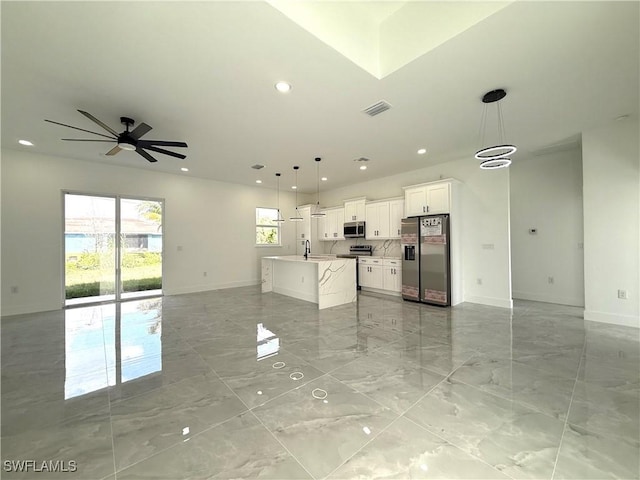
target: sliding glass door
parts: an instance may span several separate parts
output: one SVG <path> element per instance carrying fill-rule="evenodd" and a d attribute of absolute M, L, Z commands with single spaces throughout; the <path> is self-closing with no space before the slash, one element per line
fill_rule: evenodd
<path fill-rule="evenodd" d="M 163 202 L 159 200 L 127 198 L 116 196 L 101 196 L 71 193 L 64 193 L 65 305 L 98 302 L 161 294 L 162 284 L 162 212 Z"/>

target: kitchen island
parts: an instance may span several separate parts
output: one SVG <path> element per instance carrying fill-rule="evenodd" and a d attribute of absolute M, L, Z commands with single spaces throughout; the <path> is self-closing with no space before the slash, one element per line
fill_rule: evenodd
<path fill-rule="evenodd" d="M 307 260 L 302 256 L 290 256 L 271 256 L 262 258 L 262 293 L 273 292 L 293 297 L 318 304 L 319 310 L 356 301 L 357 297 L 356 282 L 356 261 L 352 258 L 337 258 L 333 256 L 309 256 Z"/>

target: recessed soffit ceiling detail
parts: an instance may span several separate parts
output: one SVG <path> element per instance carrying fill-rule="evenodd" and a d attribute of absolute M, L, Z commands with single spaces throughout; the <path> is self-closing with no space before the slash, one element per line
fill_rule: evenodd
<path fill-rule="evenodd" d="M 495 2 L 469 1 L 465 2 L 449 1 L 331 1 L 267 0 L 268 3 L 299 25 L 378 79 L 383 78 L 509 5 L 512 1 Z"/>

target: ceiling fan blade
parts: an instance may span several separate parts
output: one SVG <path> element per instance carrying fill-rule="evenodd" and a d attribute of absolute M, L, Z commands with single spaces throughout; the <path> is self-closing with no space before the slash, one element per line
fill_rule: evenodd
<path fill-rule="evenodd" d="M 122 150 L 118 145 L 115 145 L 112 149 L 105 154 L 105 155 L 110 156 L 114 155 L 118 153 Z"/>
<path fill-rule="evenodd" d="M 60 140 L 68 141 L 72 141 L 91 142 L 106 142 L 111 143 L 115 141 L 115 139 L 111 140 L 93 139 L 72 139 L 64 138 Z"/>
<path fill-rule="evenodd" d="M 186 156 L 181 154 L 169 151 L 164 149 L 149 145 L 150 146 L 145 146 L 141 148 L 143 148 L 167 155 L 182 159 L 186 158 Z"/>
<path fill-rule="evenodd" d="M 147 133 L 151 130 L 152 130 L 152 127 L 144 123 L 140 123 L 135 129 L 131 131 L 129 135 L 133 138 L 137 140 L 138 139 Z"/>
<path fill-rule="evenodd" d="M 79 110 L 77 111 L 82 114 L 115 136 L 119 136 L 118 132 L 117 132 L 110 127 L 99 120 L 92 115 L 85 111 Z"/>
<path fill-rule="evenodd" d="M 51 123 L 59 125 L 78 130 L 93 134 L 94 134 L 115 140 L 117 139 L 100 133 L 87 130 L 69 125 L 49 120 L 45 119 L 45 121 Z"/>
<path fill-rule="evenodd" d="M 143 150 L 139 147 L 137 147 L 135 151 L 142 156 L 147 160 L 150 162 L 157 162 L 157 160 L 149 154 Z"/>
<path fill-rule="evenodd" d="M 163 146 L 182 147 L 186 148 L 187 144 L 184 142 L 172 141 L 140 140 L 138 143 L 139 146 L 146 148 L 149 146 Z"/>

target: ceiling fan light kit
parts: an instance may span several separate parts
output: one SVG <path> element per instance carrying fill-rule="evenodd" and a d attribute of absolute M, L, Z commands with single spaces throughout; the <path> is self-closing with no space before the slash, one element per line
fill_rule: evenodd
<path fill-rule="evenodd" d="M 79 110 L 77 111 L 101 127 L 108 132 L 111 136 L 100 133 L 45 119 L 45 121 L 51 123 L 107 138 L 109 140 L 95 139 L 61 139 L 65 141 L 98 142 L 116 142 L 115 146 L 104 155 L 111 156 L 116 154 L 123 150 L 130 151 L 134 151 L 150 162 L 158 162 L 155 158 L 146 151 L 147 150 L 182 159 L 186 158 L 185 155 L 170 151 L 159 147 L 176 147 L 187 148 L 186 142 L 172 141 L 150 140 L 139 140 L 153 128 L 145 123 L 141 123 L 130 132 L 130 128 L 135 124 L 134 120 L 128 117 L 120 117 L 120 121 L 125 127 L 125 131 L 119 133 L 86 111 Z"/>
<path fill-rule="evenodd" d="M 495 169 L 508 167 L 512 161 L 508 157 L 516 152 L 518 148 L 514 145 L 508 144 L 504 141 L 505 135 L 504 125 L 500 102 L 506 95 L 505 89 L 497 89 L 488 92 L 483 96 L 482 101 L 484 105 L 480 127 L 480 145 L 484 144 L 484 140 L 486 127 L 487 109 L 487 104 L 492 103 L 496 103 L 497 127 L 497 135 L 499 144 L 493 145 L 479 149 L 474 156 L 476 159 L 481 161 L 480 166 L 481 169 Z"/>

